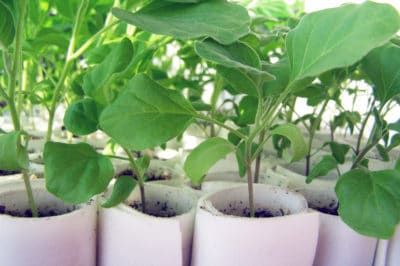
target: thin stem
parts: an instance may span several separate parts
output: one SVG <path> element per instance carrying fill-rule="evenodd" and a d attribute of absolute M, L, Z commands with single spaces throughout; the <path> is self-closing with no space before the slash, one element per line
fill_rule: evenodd
<path fill-rule="evenodd" d="M 247 142 L 246 143 L 246 148 L 245 152 L 246 156 L 245 161 L 247 177 L 248 187 L 249 208 L 250 210 L 250 217 L 254 217 L 255 213 L 254 202 L 254 197 L 253 180 L 251 164 L 251 143 Z"/>
<path fill-rule="evenodd" d="M 317 117 L 313 123 L 311 125 L 309 132 L 308 145 L 306 159 L 306 168 L 305 175 L 308 176 L 310 171 L 311 158 L 311 154 L 312 146 L 316 131 L 320 122 L 321 122 L 323 113 L 324 113 L 328 104 L 329 100 L 330 99 L 326 99 L 323 104 L 323 105 L 320 110 Z"/>
<path fill-rule="evenodd" d="M 38 212 L 34 199 L 30 182 L 27 170 L 23 170 L 22 174 L 24 182 L 30 208 L 32 212 L 33 217 L 38 217 Z"/>
<path fill-rule="evenodd" d="M 63 89 L 63 86 L 69 70 L 72 60 L 71 58 L 73 54 L 76 40 L 77 33 L 78 33 L 88 6 L 89 0 L 83 0 L 80 5 L 78 11 L 75 21 L 67 52 L 66 58 L 63 70 L 62 70 L 60 78 L 57 83 L 53 96 L 49 114 L 48 127 L 47 132 L 46 141 L 50 141 L 52 136 L 52 128 L 56 109 L 58 100 Z"/>
<path fill-rule="evenodd" d="M 360 153 L 361 143 L 364 132 L 369 118 L 371 114 L 374 107 L 375 99 L 374 99 L 371 104 L 371 106 L 368 113 L 367 114 L 361 126 L 359 134 L 357 140 L 356 148 L 355 153 L 357 156 Z"/>
<path fill-rule="evenodd" d="M 231 127 L 226 125 L 223 123 L 219 121 L 202 114 L 195 113 L 194 116 L 205 121 L 212 123 L 214 123 L 228 130 L 240 138 L 246 140 L 248 137 L 240 132 L 236 130 Z"/>
<path fill-rule="evenodd" d="M 145 193 L 144 186 L 144 179 L 140 172 L 138 167 L 132 154 L 131 151 L 123 147 L 123 149 L 129 158 L 130 164 L 133 171 L 137 178 L 137 180 L 139 184 L 140 192 L 142 207 L 142 212 L 145 213 L 146 209 Z"/>
<path fill-rule="evenodd" d="M 19 13 L 16 30 L 15 44 L 15 48 L 13 56 L 12 66 L 9 78 L 8 89 L 9 104 L 10 114 L 12 118 L 13 124 L 15 130 L 20 130 L 20 126 L 19 115 L 16 109 L 15 101 L 16 103 L 15 94 L 17 87 L 17 77 L 21 77 L 22 53 L 23 29 L 23 24 L 25 17 L 27 3 L 26 0 L 20 0 L 19 5 Z"/>
<path fill-rule="evenodd" d="M 77 58 L 85 52 L 102 34 L 119 23 L 120 23 L 120 21 L 116 21 L 106 26 L 101 29 L 96 33 L 89 38 L 86 42 L 73 53 L 70 58 L 73 60 Z"/>
<path fill-rule="evenodd" d="M 254 179 L 254 183 L 258 183 L 259 181 L 260 170 L 261 164 L 261 157 L 262 153 L 260 152 L 263 150 L 259 150 L 261 151 L 257 153 L 257 155 L 255 163 Z M 263 141 L 264 141 L 265 133 L 267 131 L 263 130 L 260 132 L 259 139 L 259 145 L 262 145 Z"/>

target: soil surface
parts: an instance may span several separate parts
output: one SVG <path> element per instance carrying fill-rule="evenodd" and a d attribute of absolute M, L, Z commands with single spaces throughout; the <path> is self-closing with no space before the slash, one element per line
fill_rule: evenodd
<path fill-rule="evenodd" d="M 149 181 L 171 180 L 172 178 L 172 176 L 170 172 L 164 171 L 160 173 L 155 172 L 157 171 L 152 171 L 151 169 L 144 175 L 147 177 L 146 179 L 147 183 Z M 116 174 L 115 178 L 117 178 L 124 175 L 131 176 L 136 180 L 137 180 L 137 176 L 134 174 L 132 170 L 128 169 L 126 170 L 125 170 Z"/>
<path fill-rule="evenodd" d="M 19 171 L 12 171 L 4 170 L 0 170 L 0 176 L 3 176 L 17 174 L 22 172 Z"/>
<path fill-rule="evenodd" d="M 4 205 L 0 205 L 0 214 L 4 214 L 9 215 L 15 217 L 27 217 L 25 218 L 33 217 L 31 210 L 29 209 L 23 210 L 25 211 L 8 209 Z M 39 217 L 48 217 L 60 215 L 71 212 L 77 209 L 74 205 L 73 207 L 69 208 L 64 211 L 57 210 L 53 210 L 49 208 L 45 208 L 41 209 L 38 210 L 39 213 Z"/>
<path fill-rule="evenodd" d="M 147 203 L 146 210 L 144 213 L 152 216 L 165 218 L 177 216 L 177 215 L 176 211 L 172 208 L 169 207 L 167 202 L 162 202 L 158 201 L 155 203 L 151 203 L 151 204 L 156 206 L 149 208 Z M 142 203 L 140 202 L 134 202 L 129 206 L 131 207 L 141 212 L 142 212 Z"/>
<path fill-rule="evenodd" d="M 333 208 L 329 206 L 330 207 L 318 207 L 312 208 L 318 211 L 323 213 L 337 216 L 339 215 L 338 212 L 338 206 L 334 208 Z"/>
<path fill-rule="evenodd" d="M 241 217 L 250 217 L 250 209 L 249 207 L 245 207 L 239 206 L 241 207 L 235 207 L 234 205 L 230 204 L 229 203 L 228 207 L 220 210 L 218 210 L 227 215 L 231 215 Z M 285 214 L 283 210 L 280 210 L 280 213 L 274 213 L 266 208 L 257 208 L 255 211 L 254 217 L 257 218 L 268 218 L 275 217 L 284 216 Z M 242 202 L 239 203 L 242 204 Z"/>

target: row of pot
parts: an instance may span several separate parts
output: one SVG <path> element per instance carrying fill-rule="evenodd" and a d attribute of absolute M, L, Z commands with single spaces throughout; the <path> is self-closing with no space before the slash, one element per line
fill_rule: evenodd
<path fill-rule="evenodd" d="M 65 213 L 66 214 L 40 218 L 18 218 L 6 215 L 0 215 L 0 227 L 2 239 L 0 249 L 0 260 L 3 265 L 97 265 L 158 265 L 313 265 L 372 265 L 377 240 L 358 235 L 344 224 L 339 217 L 310 210 L 304 197 L 297 193 L 274 186 L 262 185 L 255 185 L 255 194 L 256 214 L 260 216 L 272 215 L 277 217 L 251 219 L 245 217 L 248 210 L 247 187 L 236 183 L 230 188 L 203 195 L 196 207 L 197 197 L 193 191 L 186 187 L 179 188 L 157 184 L 146 185 L 147 207 L 149 212 L 163 217 L 156 217 L 145 214 L 129 206 L 138 202 L 140 193 L 133 192 L 126 203 L 110 209 L 98 208 L 99 198 L 81 206 L 70 206 L 56 199 L 45 190 L 43 180 L 38 179 L 33 182 L 34 193 L 41 211 L 53 214 Z M 7 180 L 2 182 L 0 189 L 0 207 L 24 212 L 28 208 L 22 181 Z M 377 254 L 374 265 L 384 265 L 385 256 Z M 386 251 L 384 241 L 377 246 Z"/>

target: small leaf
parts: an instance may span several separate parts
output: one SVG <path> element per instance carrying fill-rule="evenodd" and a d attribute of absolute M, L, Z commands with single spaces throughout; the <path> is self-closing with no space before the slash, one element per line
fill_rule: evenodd
<path fill-rule="evenodd" d="M 338 164 L 336 160 L 333 156 L 329 155 L 325 155 L 320 162 L 316 165 L 314 167 L 309 174 L 306 179 L 306 183 L 310 183 L 313 180 L 318 177 L 327 175 L 330 171 L 336 168 Z"/>
<path fill-rule="evenodd" d="M 0 169 L 3 170 L 13 171 L 25 169 L 28 169 L 29 163 L 27 148 L 27 142 L 28 136 L 26 132 L 20 131 L 15 131 L 8 133 L 4 134 L 0 134 Z"/>
<path fill-rule="evenodd" d="M 312 76 L 316 76 L 328 70 L 352 65 L 363 57 L 371 50 L 389 41 L 398 31 L 400 27 L 400 18 L 397 10 L 388 4 L 381 4 L 367 1 L 362 4 L 348 4 L 335 8 L 327 9 L 305 15 L 296 27 L 287 35 L 286 44 L 291 66 L 291 81 L 297 80 Z"/>
<path fill-rule="evenodd" d="M 339 214 L 343 221 L 359 233 L 373 237 L 388 239 L 392 236 L 397 225 L 400 219 L 400 178 L 399 171 L 393 170 L 386 170 L 373 172 L 369 172 L 363 169 L 355 169 L 341 176 L 335 188 L 339 201 Z"/>
<path fill-rule="evenodd" d="M 67 129 L 74 134 L 79 135 L 86 135 L 92 133 L 96 131 L 98 126 L 98 118 L 101 112 L 100 108 L 97 104 L 93 99 L 86 98 L 86 99 L 79 100 L 71 104 L 68 108 L 65 113 L 64 119 L 64 123 Z"/>
<path fill-rule="evenodd" d="M 109 158 L 96 152 L 96 150 L 86 143 L 68 144 L 53 142 L 46 142 L 44 150 L 45 174 L 47 190 L 66 202 L 77 204 L 85 202 L 95 195 L 104 191 L 114 175 L 114 168 Z"/>
<path fill-rule="evenodd" d="M 288 124 L 283 124 L 276 127 L 271 131 L 271 135 L 275 134 L 284 136 L 290 140 L 291 144 L 292 153 L 291 155 L 284 152 L 283 156 L 287 159 L 291 158 L 290 159 L 291 162 L 297 161 L 301 159 L 306 155 L 307 151 L 307 146 L 302 134 L 301 130 L 296 126 L 292 124 L 286 123 Z"/>
<path fill-rule="evenodd" d="M 395 164 L 395 168 L 394 169 L 398 171 L 400 171 L 400 157 L 396 160 Z"/>
<path fill-rule="evenodd" d="M 226 44 L 232 43 L 248 33 L 250 22 L 251 21 L 246 9 L 242 6 L 224 1 L 206 1 L 196 4 L 184 4 L 170 3 L 159 1 L 154 1 L 134 14 L 120 9 L 114 8 L 112 10 L 113 15 L 126 22 L 153 33 L 172 36 L 181 39 L 189 39 L 205 37 L 209 36 L 221 43 Z"/>
<path fill-rule="evenodd" d="M 262 76 L 265 81 L 272 80 L 275 78 L 267 72 L 261 70 L 261 63 L 259 58 L 256 52 L 249 46 L 241 42 L 236 42 L 229 45 L 223 45 L 216 42 L 210 39 L 208 39 L 201 41 L 196 41 L 194 46 L 197 54 L 201 57 L 207 60 L 229 68 L 238 68 L 248 72 Z"/>
<path fill-rule="evenodd" d="M 114 95 L 110 88 L 108 84 L 117 73 L 121 73 L 127 68 L 133 57 L 133 48 L 132 44 L 129 39 L 125 38 L 119 43 L 112 46 L 111 51 L 100 64 L 96 66 L 91 70 L 84 76 L 83 89 L 86 95 L 91 97 L 101 104 L 105 105 L 109 103 L 114 99 Z"/>
<path fill-rule="evenodd" d="M 238 106 L 237 111 L 237 119 L 235 119 L 235 123 L 239 126 L 243 127 L 244 126 L 249 125 L 254 123 L 257 110 L 258 103 L 258 99 L 256 97 L 250 96 L 246 96 L 241 99 L 241 100 Z"/>
<path fill-rule="evenodd" d="M 229 85 L 233 87 L 237 94 L 241 93 L 253 96 L 257 96 L 257 90 L 256 86 L 254 82 L 244 71 L 237 68 L 231 68 L 225 67 L 221 65 L 216 65 L 216 69 L 219 75 L 223 77 L 224 81 L 226 81 Z"/>
<path fill-rule="evenodd" d="M 213 138 L 210 138 L 203 142 L 194 149 L 189 155 L 186 160 L 184 164 L 184 170 L 187 175 L 191 180 L 194 185 L 200 185 L 209 169 L 218 161 L 223 158 L 228 154 L 234 151 L 234 146 L 229 142 L 224 139 L 217 137 Z"/>
<path fill-rule="evenodd" d="M 15 35 L 15 28 L 13 16 L 11 11 L 7 5 L 5 5 L 1 0 L 0 3 L 0 49 L 5 49 L 9 46 L 10 46 L 14 39 Z"/>
<path fill-rule="evenodd" d="M 335 142 L 329 142 L 328 144 L 332 152 L 333 157 L 335 158 L 338 163 L 342 164 L 344 163 L 346 159 L 346 155 L 350 149 L 350 146 L 346 144 L 342 144 Z"/>
<path fill-rule="evenodd" d="M 388 129 L 391 130 L 395 131 L 400 133 L 400 122 L 395 122 L 397 123 L 392 123 L 388 125 Z"/>
<path fill-rule="evenodd" d="M 133 176 L 127 176 L 123 175 L 118 177 L 113 187 L 113 190 L 111 195 L 101 206 L 104 208 L 110 208 L 115 206 L 121 203 L 128 198 L 128 197 L 131 193 L 135 187 L 137 183 L 132 177 Z"/>
<path fill-rule="evenodd" d="M 100 125 L 102 130 L 124 147 L 136 150 L 142 150 L 158 146 L 177 136 L 182 133 L 192 120 L 195 111 L 188 101 L 177 91 L 166 89 L 154 81 L 144 74 L 137 74 L 128 84 L 124 91 L 122 91 L 114 102 L 105 108 L 100 117 Z"/>
<path fill-rule="evenodd" d="M 383 161 L 390 161 L 390 158 L 388 153 L 384 146 L 380 145 L 382 144 L 377 144 L 376 147 Z"/>
<path fill-rule="evenodd" d="M 137 165 L 139 169 L 138 169 L 140 173 L 138 174 L 143 177 L 145 173 L 146 173 L 148 168 L 150 164 L 150 159 L 149 155 L 145 154 L 144 155 L 144 156 L 137 159 L 136 162 Z"/>

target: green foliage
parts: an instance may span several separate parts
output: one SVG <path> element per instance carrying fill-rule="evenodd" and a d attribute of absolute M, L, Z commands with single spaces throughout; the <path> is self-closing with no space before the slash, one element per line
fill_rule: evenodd
<path fill-rule="evenodd" d="M 387 44 L 373 50 L 363 59 L 362 64 L 362 68 L 367 74 L 375 86 L 374 87 L 374 95 L 377 100 L 383 105 L 390 100 L 395 96 L 400 94 L 400 47 L 396 45 L 391 44 Z"/>
<path fill-rule="evenodd" d="M 392 236 L 396 227 L 400 220 L 400 175 L 399 171 L 393 170 L 387 170 L 371 172 L 361 169 L 355 169 L 341 176 L 336 186 L 336 191 L 339 201 L 339 213 L 344 222 L 360 233 L 369 236 L 387 239 Z"/>
<path fill-rule="evenodd" d="M 329 172 L 337 167 L 338 163 L 334 157 L 330 155 L 325 155 L 320 162 L 316 165 L 315 165 L 306 179 L 306 182 L 309 183 L 314 179 L 321 176 L 327 175 Z"/>
<path fill-rule="evenodd" d="M 95 195 L 104 191 L 114 175 L 114 168 L 109 158 L 96 152 L 96 150 L 86 143 L 68 144 L 53 142 L 46 142 L 44 149 L 44 154 L 46 186 L 47 190 L 66 202 L 77 204 L 85 202 Z"/>
<path fill-rule="evenodd" d="M 256 97 L 252 96 L 247 96 L 243 97 L 239 104 L 237 108 L 237 119 L 235 119 L 235 123 L 239 126 L 244 126 L 252 124 L 255 122 L 255 118 L 257 110 L 258 100 Z"/>
<path fill-rule="evenodd" d="M 283 153 L 283 157 L 287 160 L 292 162 L 297 161 L 301 159 L 306 155 L 307 151 L 307 146 L 303 136 L 299 128 L 296 126 L 292 124 L 286 123 L 288 124 L 283 124 L 276 127 L 272 130 L 271 131 L 271 135 L 280 135 L 285 137 L 290 140 L 291 144 L 291 153 L 289 153 L 286 149 Z"/>
<path fill-rule="evenodd" d="M 64 120 L 64 124 L 69 131 L 77 135 L 86 135 L 95 132 L 98 128 L 98 119 L 101 112 L 101 109 L 97 103 L 92 99 L 87 98 L 85 99 L 79 100 L 71 104 L 68 108 L 65 113 Z"/>
<path fill-rule="evenodd" d="M 91 97 L 101 104 L 105 105 L 112 102 L 115 96 L 113 92 L 110 87 L 110 81 L 119 73 L 123 72 L 127 67 L 130 63 L 133 57 L 133 48 L 132 44 L 129 39 L 125 38 L 118 44 L 112 47 L 110 52 L 99 65 L 96 66 L 89 72 L 84 76 L 83 89 L 85 92 L 85 94 Z"/>
<path fill-rule="evenodd" d="M 224 139 L 217 137 L 213 138 L 210 138 L 204 141 L 191 152 L 185 161 L 184 166 L 184 170 L 187 175 L 191 180 L 193 184 L 200 185 L 209 169 L 218 161 L 223 158 L 228 154 L 234 151 L 234 147 L 231 143 Z"/>
<path fill-rule="evenodd" d="M 13 42 L 15 35 L 15 27 L 14 23 L 13 14 L 9 7 L 6 5 L 1 1 L 0 2 L 0 49 L 6 49 Z"/>
<path fill-rule="evenodd" d="M 187 127 L 192 120 L 195 111 L 191 105 L 187 102 L 179 92 L 164 88 L 144 74 L 137 74 L 128 84 L 124 91 L 120 93 L 116 100 L 105 108 L 100 117 L 100 125 L 102 130 L 124 147 L 136 150 L 141 150 L 158 146 L 178 135 Z"/>
<path fill-rule="evenodd" d="M 123 175 L 118 177 L 113 187 L 113 190 L 111 195 L 101 206 L 104 208 L 110 208 L 115 206 L 121 203 L 128 198 L 128 197 L 131 193 L 135 187 L 137 183 L 132 177 L 133 176 L 127 176 Z"/>
<path fill-rule="evenodd" d="M 3 170 L 13 171 L 18 170 L 28 169 L 29 163 L 27 148 L 27 144 L 28 134 L 22 131 L 15 131 L 8 133 L 0 134 L 0 169 Z"/>
<path fill-rule="evenodd" d="M 135 13 L 131 13 L 120 9 L 114 8 L 112 11 L 113 15 L 122 20 L 153 33 L 171 36 L 181 39 L 190 39 L 204 37 L 211 37 L 221 43 L 226 44 L 232 43 L 249 32 L 250 19 L 246 9 L 238 5 L 224 1 L 219 1 L 213 0 L 211 1 L 205 1 L 195 4 L 170 3 L 161 1 L 154 1 Z"/>
<path fill-rule="evenodd" d="M 358 61 L 374 48 L 383 44 L 390 40 L 393 35 L 397 33 L 400 27 L 400 18 L 398 12 L 392 6 L 385 4 L 380 4 L 369 1 L 359 5 L 349 4 L 336 8 L 328 9 L 308 14 L 303 17 L 295 29 L 289 32 L 286 42 L 287 51 L 289 56 L 291 68 L 291 81 L 298 80 L 312 76 L 316 76 L 330 69 L 349 66 Z"/>

